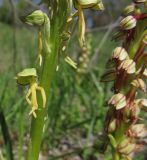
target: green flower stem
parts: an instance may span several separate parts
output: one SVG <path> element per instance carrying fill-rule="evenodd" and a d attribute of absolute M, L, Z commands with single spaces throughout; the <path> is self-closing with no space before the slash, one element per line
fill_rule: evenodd
<path fill-rule="evenodd" d="M 40 80 L 40 86 L 44 88 L 46 95 L 48 101 L 51 86 L 51 82 L 55 73 L 56 67 L 57 65 L 58 55 L 60 47 L 60 36 L 62 32 L 66 22 L 69 11 L 69 4 L 68 0 L 63 0 L 61 1 L 54 1 L 52 5 L 53 5 L 53 16 L 51 20 L 51 32 L 49 40 L 48 39 L 48 35 L 44 35 L 47 37 L 43 37 L 47 40 L 44 40 L 44 51 L 43 55 L 45 56 L 44 59 L 43 67 L 41 76 L 39 76 Z M 45 118 L 47 114 L 47 109 L 42 107 L 42 102 L 41 95 L 38 94 L 38 98 L 39 110 L 35 113 L 37 113 L 37 119 L 33 118 L 32 121 L 30 135 L 28 154 L 27 160 L 38 160 L 41 142 L 43 134 L 43 128 L 45 124 Z M 46 46 L 49 45 L 50 47 Z"/>
<path fill-rule="evenodd" d="M 120 157 L 118 153 L 116 152 L 114 152 L 113 155 L 113 160 L 120 160 Z"/>

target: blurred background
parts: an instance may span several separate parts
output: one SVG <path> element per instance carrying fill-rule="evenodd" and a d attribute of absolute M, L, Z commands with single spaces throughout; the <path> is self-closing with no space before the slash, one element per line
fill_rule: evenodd
<path fill-rule="evenodd" d="M 40 159 L 43 160 L 53 159 L 66 160 L 110 160 L 111 158 L 110 149 L 103 155 L 100 147 L 103 140 L 101 137 L 104 125 L 105 116 L 108 109 L 106 103 L 111 94 L 112 83 L 101 83 L 100 78 L 104 72 L 106 63 L 110 56 L 113 48 L 119 44 L 119 43 L 112 41 L 112 35 L 120 17 L 123 9 L 127 4 L 131 3 L 131 0 L 103 0 L 105 7 L 105 11 L 99 12 L 88 10 L 85 11 L 85 15 L 87 26 L 86 34 L 87 38 L 87 50 L 81 50 L 78 43 L 77 36 L 77 29 L 75 26 L 75 31 L 70 41 L 68 49 L 67 48 L 69 55 L 79 64 L 79 70 L 77 71 L 72 68 L 61 59 L 59 71 L 56 73 L 55 78 L 52 84 L 52 88 L 48 105 L 48 116 L 49 118 L 46 123 L 46 128 L 41 148 Z M 20 17 L 36 9 L 40 9 L 47 11 L 45 4 L 41 4 L 39 0 L 0 0 L 0 88 L 0 116 L 4 116 L 9 129 L 10 136 L 12 140 L 13 153 L 16 160 L 21 160 L 26 155 L 31 117 L 28 116 L 29 108 L 24 98 L 27 88 L 22 87 L 17 85 L 14 78 L 18 72 L 27 67 L 32 67 L 36 64 L 37 46 L 37 30 L 33 27 L 29 27 L 20 21 Z M 2 132 L 0 129 L 0 156 L 6 157 L 6 154 Z M 142 160 L 147 159 L 145 151 L 135 155 L 135 159 Z M 79 58 L 86 54 L 84 61 L 81 62 Z"/>

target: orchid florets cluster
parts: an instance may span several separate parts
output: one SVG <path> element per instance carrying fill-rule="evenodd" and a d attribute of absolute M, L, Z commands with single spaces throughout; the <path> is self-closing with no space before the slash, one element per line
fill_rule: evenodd
<path fill-rule="evenodd" d="M 106 117 L 105 126 L 105 132 L 108 136 L 108 140 L 112 149 L 113 160 L 131 160 L 132 158 L 131 153 L 134 153 L 142 149 L 143 145 L 143 140 L 147 135 L 147 130 L 145 125 L 145 121 L 140 116 L 141 111 L 147 111 L 146 87 L 147 69 L 147 52 L 146 54 L 147 46 L 147 0 L 134 0 L 131 5 L 127 6 L 124 10 L 122 20 L 120 21 L 118 29 L 114 36 L 114 40 L 120 41 L 121 45 L 117 47 L 113 50 L 112 55 L 108 63 L 108 69 L 102 77 L 102 81 L 114 81 L 114 94 L 108 102 L 109 107 L 110 107 Z"/>

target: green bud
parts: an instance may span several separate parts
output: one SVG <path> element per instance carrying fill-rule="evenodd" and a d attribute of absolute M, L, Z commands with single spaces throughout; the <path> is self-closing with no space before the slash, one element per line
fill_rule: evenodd
<path fill-rule="evenodd" d="M 108 132 L 111 133 L 115 131 L 116 127 L 116 119 L 113 119 L 110 123 L 108 127 Z"/>
<path fill-rule="evenodd" d="M 123 14 L 126 15 L 130 14 L 130 13 L 134 12 L 135 8 L 135 6 L 136 5 L 132 4 L 128 6 L 124 9 Z"/>
<path fill-rule="evenodd" d="M 47 15 L 40 10 L 37 10 L 33 12 L 32 13 L 25 17 L 25 23 L 29 24 L 30 25 L 35 25 L 40 26 L 44 24 L 45 22 L 45 16 Z"/>
<path fill-rule="evenodd" d="M 126 137 L 125 136 L 125 140 L 124 138 L 123 141 L 118 145 L 118 149 L 122 149 L 126 147 L 130 142 L 130 139 Z"/>
<path fill-rule="evenodd" d="M 132 29 L 136 27 L 137 20 L 132 16 L 130 16 L 132 15 L 128 16 L 121 20 L 120 25 L 120 27 L 124 30 L 128 30 Z"/>
<path fill-rule="evenodd" d="M 61 39 L 64 41 L 68 41 L 70 39 L 71 33 L 70 32 L 66 32 L 64 31 L 61 35 Z"/>

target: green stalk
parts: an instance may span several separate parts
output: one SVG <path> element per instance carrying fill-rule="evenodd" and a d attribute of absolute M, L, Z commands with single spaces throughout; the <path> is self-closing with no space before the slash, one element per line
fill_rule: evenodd
<path fill-rule="evenodd" d="M 120 160 L 120 156 L 119 155 L 115 150 L 113 154 L 112 152 L 113 160 Z"/>
<path fill-rule="evenodd" d="M 44 88 L 46 95 L 48 101 L 51 86 L 51 82 L 55 73 L 56 67 L 57 65 L 58 55 L 60 47 L 60 36 L 65 25 L 69 11 L 69 4 L 68 0 L 63 0 L 61 1 L 56 1 L 52 2 L 53 8 L 53 16 L 51 20 L 51 30 L 50 35 L 45 35 L 45 39 L 47 39 L 43 42 L 44 48 L 45 46 L 43 55 L 45 56 L 41 76 L 39 76 L 40 80 L 40 85 Z M 38 160 L 41 142 L 43 134 L 43 128 L 45 124 L 45 118 L 47 114 L 47 109 L 42 107 L 42 100 L 41 95 L 38 95 L 38 99 L 39 109 L 37 112 L 37 119 L 33 118 L 32 121 L 30 135 L 28 154 L 27 160 Z M 50 50 L 48 47 L 46 46 L 50 46 Z M 48 39 L 49 36 L 49 41 Z"/>

